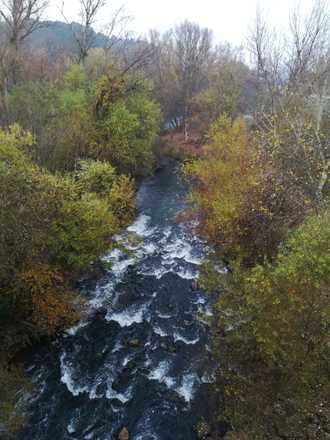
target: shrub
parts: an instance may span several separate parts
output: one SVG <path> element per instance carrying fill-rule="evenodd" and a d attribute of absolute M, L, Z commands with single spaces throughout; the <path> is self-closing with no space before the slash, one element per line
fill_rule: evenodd
<path fill-rule="evenodd" d="M 81 199 L 70 201 L 64 201 L 60 215 L 53 224 L 51 228 L 48 243 L 50 253 L 53 260 L 57 263 L 71 271 L 81 271 L 86 270 L 95 259 L 106 252 L 110 247 L 112 235 L 118 231 L 116 227 L 116 220 L 107 202 L 92 194 L 86 194 Z"/>
<path fill-rule="evenodd" d="M 221 366 L 219 380 L 224 388 L 227 415 L 237 429 L 248 433 L 250 438 L 263 439 L 286 438 L 295 440 L 309 438 L 326 439 L 330 385 L 329 378 L 329 350 L 328 339 L 330 319 L 329 309 L 330 263 L 330 213 L 312 217 L 290 235 L 288 241 L 274 261 L 247 271 L 237 266 L 230 276 L 218 278 L 219 289 L 223 291 L 218 302 L 214 333 L 214 342 Z"/>
<path fill-rule="evenodd" d="M 200 223 L 200 233 L 214 245 L 230 257 L 237 257 L 249 264 L 274 255 L 289 227 L 298 223 L 304 217 L 308 204 L 299 188 L 287 182 L 274 166 L 270 157 L 265 155 L 258 147 L 248 130 L 244 120 L 238 119 L 233 122 L 226 116 L 221 116 L 215 124 L 210 128 L 209 143 L 204 149 L 202 157 L 185 164 L 183 169 L 186 176 L 192 181 L 193 187 L 191 198 L 192 204 Z"/>
<path fill-rule="evenodd" d="M 159 132 L 161 115 L 159 106 L 148 97 L 149 92 L 144 85 L 138 82 L 131 84 L 129 79 L 119 84 L 113 83 L 103 77 L 97 86 L 97 103 L 99 118 L 99 129 L 97 139 L 95 155 L 98 159 L 107 160 L 114 165 L 119 172 L 136 176 L 143 176 L 149 173 L 153 167 L 154 157 L 153 148 Z"/>

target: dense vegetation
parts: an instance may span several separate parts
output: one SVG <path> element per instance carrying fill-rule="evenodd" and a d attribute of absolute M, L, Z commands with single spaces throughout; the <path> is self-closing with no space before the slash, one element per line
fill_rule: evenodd
<path fill-rule="evenodd" d="M 81 22 L 70 24 L 63 9 L 63 22 L 52 26 L 42 21 L 46 3 L 38 0 L 0 1 L 0 340 L 0 437 L 15 438 L 24 418 L 24 390 L 30 389 L 17 360 L 22 350 L 41 340 L 58 335 L 78 320 L 83 304 L 76 288 L 80 275 L 93 270 L 102 256 L 111 249 L 114 235 L 127 226 L 134 215 L 136 182 L 153 171 L 160 148 L 155 148 L 163 115 L 163 146 L 176 157 L 185 158 L 182 170 L 191 185 L 191 212 L 186 215 L 199 220 L 196 232 L 209 241 L 214 251 L 204 269 L 202 283 L 213 295 L 215 306 L 212 328 L 213 353 L 219 364 L 214 392 L 222 403 L 209 417 L 213 436 L 219 439 L 218 424 L 224 421 L 232 427 L 231 439 L 326 439 L 329 435 L 329 323 L 330 249 L 329 178 L 330 83 L 329 14 L 325 3 L 317 1 L 305 23 L 297 11 L 291 15 L 290 34 L 282 38 L 272 32 L 259 13 L 247 43 L 256 65 L 244 63 L 244 51 L 226 44 L 214 47 L 211 31 L 186 21 L 163 35 L 153 30 L 145 42 L 123 38 L 123 19 L 118 14 L 101 36 L 91 29 L 105 2 L 97 0 L 81 1 Z M 58 43 L 52 45 L 40 43 L 42 35 Z M 224 259 L 229 273 L 219 273 Z M 118 38 L 113 37 L 119 24 Z"/>
<path fill-rule="evenodd" d="M 54 337 L 77 322 L 84 305 L 76 290 L 77 282 L 83 273 L 93 272 L 99 264 L 99 259 L 112 249 L 113 237 L 130 223 L 135 213 L 136 180 L 150 173 L 155 165 L 154 146 L 159 132 L 161 117 L 160 107 L 152 98 L 152 86 L 141 71 L 128 69 L 124 62 L 110 58 L 105 49 L 81 60 L 72 50 L 86 50 L 79 45 L 79 39 L 85 31 L 92 40 L 97 34 L 89 32 L 87 23 L 77 26 L 63 25 L 77 43 L 66 52 L 58 53 L 31 51 L 31 42 L 40 29 L 39 22 L 44 5 L 37 1 L 30 2 L 32 7 L 25 9 L 29 2 L 22 1 L 24 8 L 16 17 L 16 3 L 0 3 L 1 14 L 4 19 L 0 24 L 2 46 L 0 76 L 1 105 L 0 152 L 0 371 L 0 438 L 14 438 L 23 420 L 24 401 L 22 397 L 29 386 L 16 361 L 22 350 L 43 339 Z M 95 45 L 90 40 L 88 50 Z"/>
<path fill-rule="evenodd" d="M 270 42 L 274 38 L 262 17 L 258 15 L 255 31 L 251 34 L 250 45 L 257 62 L 257 111 L 253 120 L 236 116 L 234 112 L 218 117 L 212 124 L 200 156 L 185 163 L 183 170 L 193 186 L 191 197 L 194 213 L 199 222 L 198 232 L 214 246 L 215 253 L 205 266 L 202 285 L 213 294 L 216 305 L 213 321 L 213 352 L 219 364 L 216 389 L 222 404 L 210 418 L 216 435 L 218 421 L 230 422 L 232 429 L 229 439 L 327 439 L 329 434 L 329 289 L 330 283 L 329 260 L 329 129 L 330 125 L 328 101 L 329 91 L 329 15 L 318 4 L 307 21 L 307 30 L 302 30 L 298 15 L 292 15 L 291 35 L 285 41 L 293 43 L 287 54 L 280 55 Z M 224 255 L 228 265 L 228 273 L 222 275 L 217 268 Z"/>
<path fill-rule="evenodd" d="M 235 428 L 245 433 L 246 438 L 261 439 L 287 438 L 294 439 L 326 439 L 329 426 L 329 347 L 328 343 L 329 325 L 329 287 L 330 275 L 329 268 L 330 216 L 326 214 L 310 218 L 291 235 L 273 262 L 256 266 L 248 271 L 235 266 L 231 276 L 215 277 L 222 292 L 216 308 L 216 320 L 214 330 L 214 349 L 221 363 L 221 371 L 219 379 L 225 390 L 224 398 L 226 415 Z"/>

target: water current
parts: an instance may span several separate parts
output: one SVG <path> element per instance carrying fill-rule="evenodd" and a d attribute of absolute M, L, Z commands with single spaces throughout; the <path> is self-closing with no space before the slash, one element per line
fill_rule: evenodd
<path fill-rule="evenodd" d="M 29 404 L 29 419 L 21 440 L 79 440 L 83 439 L 104 440 L 116 439 L 119 431 L 126 426 L 132 440 L 196 440 L 195 426 L 204 403 L 203 387 L 213 381 L 212 363 L 210 359 L 207 318 L 212 313 L 206 294 L 199 290 L 196 281 L 199 275 L 199 269 L 207 250 L 205 244 L 195 236 L 189 224 L 177 223 L 177 216 L 186 209 L 187 187 L 181 180 L 176 167 L 173 163 L 142 183 L 138 194 L 138 215 L 135 222 L 122 234 L 116 238 L 117 247 L 104 259 L 112 266 L 91 289 L 87 284 L 80 294 L 86 298 L 88 311 L 78 326 L 69 330 L 50 346 L 41 348 L 34 354 L 27 369 L 34 383 L 34 388 Z"/>

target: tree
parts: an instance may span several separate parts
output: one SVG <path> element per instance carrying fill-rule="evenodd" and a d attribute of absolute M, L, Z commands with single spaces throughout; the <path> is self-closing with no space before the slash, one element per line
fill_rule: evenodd
<path fill-rule="evenodd" d="M 265 257 L 271 258 L 277 253 L 278 247 L 289 229 L 303 219 L 310 206 L 299 186 L 287 179 L 276 167 L 270 155 L 265 152 L 263 146 L 258 143 L 258 139 L 252 137 L 243 118 L 233 121 L 223 114 L 210 128 L 208 145 L 204 146 L 201 157 L 185 164 L 183 169 L 186 175 L 192 182 L 193 188 L 191 194 L 192 205 L 199 221 L 199 232 L 214 245 L 218 252 L 234 259 L 237 258 L 247 265 L 265 261 Z"/>
<path fill-rule="evenodd" d="M 98 133 L 95 155 L 97 159 L 109 161 L 117 168 L 119 172 L 136 176 L 145 176 L 152 170 L 154 160 L 153 147 L 158 135 L 161 116 L 158 104 L 149 98 L 150 91 L 147 83 L 133 77 L 125 77 L 115 80 L 109 76 L 102 77 L 97 85 Z"/>
<path fill-rule="evenodd" d="M 241 114 L 249 114 L 255 106 L 255 89 L 253 85 L 253 74 L 249 67 L 245 64 L 241 48 L 236 48 L 227 44 L 217 46 L 213 54 L 213 61 L 208 68 L 207 77 L 207 82 L 201 91 L 195 95 L 192 101 L 191 111 L 192 115 L 192 123 L 202 135 L 206 134 L 210 125 L 219 118 L 221 114 L 227 114 L 230 118 L 234 119 Z"/>
<path fill-rule="evenodd" d="M 3 440 L 14 440 L 22 428 L 24 420 L 23 411 L 26 409 L 22 397 L 31 390 L 31 386 L 24 374 L 23 366 L 16 366 L 10 365 L 0 362 L 0 435 Z M 16 403 L 21 399 L 20 404 Z"/>
<path fill-rule="evenodd" d="M 326 1 L 316 1 L 308 17 L 304 21 L 297 9 L 291 16 L 290 33 L 286 38 L 281 38 L 270 30 L 262 14 L 258 13 L 256 23 L 249 40 L 251 51 L 254 57 L 259 80 L 258 95 L 258 113 L 256 121 L 261 131 L 267 127 L 277 138 L 273 145 L 286 145 L 285 152 L 277 147 L 274 152 L 282 161 L 292 165 L 288 172 L 294 174 L 301 173 L 302 165 L 304 169 L 304 178 L 310 182 L 308 190 L 318 202 L 322 204 L 327 187 L 330 165 L 328 136 L 325 128 L 328 122 L 330 58 L 329 32 L 330 28 L 329 13 Z M 285 130 L 289 133 L 287 138 L 284 137 Z"/>
<path fill-rule="evenodd" d="M 206 28 L 202 28 L 198 25 L 187 21 L 161 36 L 155 31 L 151 33 L 149 38 L 150 44 L 153 48 L 153 63 L 149 66 L 147 70 L 155 82 L 155 93 L 161 104 L 166 118 L 166 123 L 178 128 L 183 127 L 185 135 L 185 139 L 188 140 L 189 134 L 189 119 L 191 115 L 191 106 L 194 96 L 207 86 L 207 80 L 208 70 L 211 60 L 212 34 L 210 30 Z"/>
<path fill-rule="evenodd" d="M 163 35 L 161 35 L 156 31 L 151 31 L 149 37 L 149 44 L 153 49 L 152 62 L 147 68 L 147 73 L 152 79 L 154 86 L 154 95 L 158 103 L 160 103 L 166 125 L 175 129 L 179 129 L 182 122 L 180 112 L 180 91 L 174 67 L 174 55 L 171 44 L 170 44 L 171 32 L 167 32 Z"/>
<path fill-rule="evenodd" d="M 309 438 L 326 439 L 328 435 L 329 411 L 329 347 L 327 343 L 329 328 L 329 299 L 330 265 L 328 248 L 330 243 L 329 213 L 325 212 L 319 216 L 313 216 L 289 236 L 281 251 L 273 263 L 255 267 L 248 271 L 236 266 L 232 274 L 224 276 L 214 275 L 219 295 L 217 302 L 213 336 L 215 352 L 221 366 L 218 377 L 218 384 L 224 397 L 225 413 L 235 430 L 244 432 L 248 438 L 273 440 L 282 438 L 297 440 Z"/>
<path fill-rule="evenodd" d="M 8 358 L 37 339 L 44 336 L 53 336 L 76 321 L 78 317 L 77 303 L 73 287 L 74 281 L 81 272 L 89 269 L 90 265 L 111 248 L 112 237 L 130 222 L 135 212 L 134 198 L 135 194 L 133 182 L 127 178 L 117 175 L 110 164 L 88 162 L 74 175 L 53 175 L 34 164 L 27 153 L 34 139 L 30 134 L 24 132 L 17 126 L 13 126 L 8 133 L 0 130 L 0 250 L 0 332 L 2 343 L 0 357 Z"/>
<path fill-rule="evenodd" d="M 87 160 L 79 163 L 80 168 L 77 172 L 78 186 L 82 192 L 87 192 L 96 194 L 100 197 L 106 199 L 116 219 L 116 227 L 120 229 L 128 226 L 135 213 L 135 184 L 133 180 L 124 175 L 118 176 L 115 169 L 107 162 Z"/>
<path fill-rule="evenodd" d="M 16 84 L 19 78 L 19 59 L 21 47 L 28 36 L 29 36 L 42 25 L 41 20 L 42 18 L 48 3 L 46 0 L 1 0 L 0 5 L 0 15 L 5 23 L 6 37 L 7 35 L 6 41 L 9 46 L 11 71 L 11 80 L 13 84 Z"/>
<path fill-rule="evenodd" d="M 73 34 L 75 38 L 78 48 L 78 63 L 84 64 L 87 57 L 89 51 L 93 45 L 93 40 L 95 35 L 93 30 L 93 26 L 95 23 L 99 14 L 104 6 L 106 5 L 106 0 L 79 0 L 80 16 L 80 21 L 78 29 L 73 22 L 71 25 Z M 65 6 L 65 1 L 63 0 L 62 4 L 61 13 L 67 23 L 68 21 L 64 12 Z"/>
<path fill-rule="evenodd" d="M 182 114 L 186 141 L 189 137 L 188 120 L 190 113 L 190 102 L 194 94 L 199 91 L 205 79 L 208 64 L 210 60 L 210 55 L 212 35 L 211 31 L 205 28 L 203 29 L 197 25 L 186 21 L 174 29 L 172 39 L 172 43 L 174 47 L 175 59 L 175 68 L 181 92 L 182 106 Z"/>

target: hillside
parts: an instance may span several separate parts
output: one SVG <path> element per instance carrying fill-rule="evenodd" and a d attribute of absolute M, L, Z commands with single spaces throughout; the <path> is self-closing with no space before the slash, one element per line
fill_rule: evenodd
<path fill-rule="evenodd" d="M 70 24 L 59 21 L 44 21 L 41 27 L 28 37 L 26 43 L 29 48 L 37 50 L 40 49 L 45 49 L 56 52 L 61 51 L 69 53 L 74 53 L 77 49 L 77 43 L 74 35 L 79 35 L 80 27 L 81 25 L 77 23 Z M 105 35 L 91 30 L 91 34 L 92 48 L 99 48 L 109 44 L 109 38 Z M 5 32 L 5 26 L 3 22 L 0 22 L 0 35 Z M 123 41 L 115 38 L 117 37 L 112 37 L 119 46 Z"/>
<path fill-rule="evenodd" d="M 77 43 L 74 35 L 79 35 L 80 29 L 80 25 L 77 23 L 70 24 L 59 21 L 43 21 L 43 26 L 31 35 L 28 40 L 28 45 L 34 49 L 38 49 L 45 48 L 49 49 L 53 48 L 58 49 L 62 49 L 68 52 L 74 52 L 77 48 Z M 91 40 L 93 48 L 102 47 L 107 43 L 107 37 L 104 35 L 91 30 L 92 36 Z"/>

